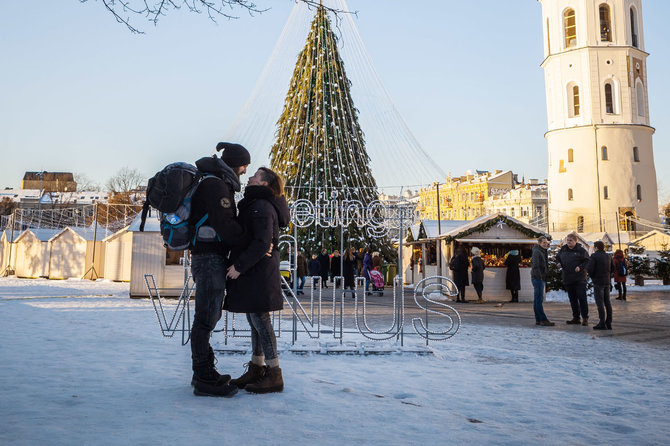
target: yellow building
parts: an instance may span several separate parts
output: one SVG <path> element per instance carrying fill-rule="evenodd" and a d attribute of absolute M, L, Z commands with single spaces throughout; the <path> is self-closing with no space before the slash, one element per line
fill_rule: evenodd
<path fill-rule="evenodd" d="M 513 189 L 514 183 L 514 174 L 510 171 L 495 170 L 495 172 L 479 171 L 459 177 L 447 177 L 445 183 L 436 183 L 430 187 L 422 189 L 419 194 L 419 204 L 417 210 L 420 214 L 422 219 L 438 220 L 438 194 L 439 196 L 439 208 L 440 220 L 472 220 L 478 217 L 489 213 L 486 204 L 490 197 L 503 195 Z"/>
<path fill-rule="evenodd" d="M 521 221 L 538 227 L 544 229 L 547 227 L 547 202 L 548 196 L 546 184 L 539 184 L 537 180 L 530 180 L 529 184 L 522 184 L 502 195 L 495 195 L 490 197 L 484 204 L 487 214 L 500 213 L 516 218 Z"/>

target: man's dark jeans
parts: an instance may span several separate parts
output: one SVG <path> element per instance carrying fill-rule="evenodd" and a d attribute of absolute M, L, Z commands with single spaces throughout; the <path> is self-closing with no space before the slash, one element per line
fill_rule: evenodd
<path fill-rule="evenodd" d="M 605 325 L 607 326 L 611 325 L 612 319 L 612 308 L 610 298 L 610 285 L 598 285 L 594 284 L 594 298 L 597 306 L 599 318 L 599 325 L 601 326 Z"/>
<path fill-rule="evenodd" d="M 533 306 L 536 322 L 548 321 L 548 319 L 543 309 L 543 304 L 546 282 L 540 279 L 531 278 L 531 282 L 533 286 L 534 290 L 534 306 Z"/>
<path fill-rule="evenodd" d="M 588 319 L 588 308 L 586 292 L 586 282 L 575 282 L 577 283 L 563 284 L 568 294 L 574 320 L 575 319 L 579 319 L 581 314 L 582 319 Z"/>
<path fill-rule="evenodd" d="M 225 278 L 226 270 L 223 256 L 215 253 L 192 255 L 191 272 L 196 285 L 195 302 L 195 311 L 194 320 L 191 331 L 191 345 L 193 368 L 208 366 L 213 360 L 210 356 L 211 348 L 209 342 L 210 336 L 221 316 L 225 290 Z"/>

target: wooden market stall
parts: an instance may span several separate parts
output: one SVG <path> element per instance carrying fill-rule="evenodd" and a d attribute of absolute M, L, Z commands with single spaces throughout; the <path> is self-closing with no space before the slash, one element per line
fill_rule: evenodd
<path fill-rule="evenodd" d="M 48 277 L 51 251 L 51 239 L 61 231 L 58 229 L 28 229 L 21 234 L 16 240 L 16 254 L 15 273 L 17 277 L 30 278 Z"/>
<path fill-rule="evenodd" d="M 160 289 L 161 296 L 170 297 L 179 297 L 184 286 L 185 270 L 183 264 L 183 257 L 187 251 L 172 251 L 165 247 L 160 232 L 160 223 L 156 216 L 148 216 L 143 233 L 139 231 L 140 221 L 140 215 L 132 222 L 128 229 L 132 237 L 130 271 L 130 298 L 150 297 L 144 278 L 145 274 L 153 275 L 156 285 Z"/>
<path fill-rule="evenodd" d="M 483 295 L 485 300 L 509 300 L 511 294 L 506 289 L 504 260 L 509 250 L 518 250 L 522 260 L 520 267 L 521 281 L 520 300 L 533 301 L 533 291 L 530 279 L 530 259 L 533 247 L 536 243 L 539 236 L 550 236 L 539 228 L 525 223 L 503 214 L 497 213 L 452 226 L 438 236 L 436 241 L 440 243 L 443 260 L 443 275 L 451 278 L 451 273 L 447 266 L 449 261 L 453 256 L 457 248 L 461 246 L 467 250 L 469 256 L 472 247 L 478 247 L 481 251 L 486 267 L 484 274 L 484 291 Z M 429 239 L 420 239 L 407 242 L 414 250 L 420 245 L 425 246 Z M 471 284 L 466 291 L 466 299 L 474 299 L 476 294 Z M 416 284 L 423 277 L 419 274 L 415 274 L 411 282 Z M 422 255 L 430 252 L 422 249 Z"/>
<path fill-rule="evenodd" d="M 108 234 L 103 228 L 81 227 L 66 227 L 53 237 L 51 241 L 51 253 L 49 267 L 49 279 L 82 278 L 94 279 L 104 277 L 104 245 L 102 241 Z"/>
<path fill-rule="evenodd" d="M 16 263 L 16 241 L 23 231 L 7 229 L 3 231 L 0 237 L 0 277 L 6 272 L 14 272 Z"/>
<path fill-rule="evenodd" d="M 114 281 L 118 281 L 129 282 L 131 277 L 132 248 L 133 232 L 129 231 L 129 226 L 128 226 L 109 236 L 103 240 L 105 247 L 105 278 Z"/>

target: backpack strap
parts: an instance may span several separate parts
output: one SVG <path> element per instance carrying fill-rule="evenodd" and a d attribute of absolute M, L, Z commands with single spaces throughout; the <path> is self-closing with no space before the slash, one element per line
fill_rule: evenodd
<path fill-rule="evenodd" d="M 144 230 L 146 219 L 149 209 L 150 206 L 148 201 L 145 201 L 143 205 L 139 230 L 141 232 L 145 231 Z"/>

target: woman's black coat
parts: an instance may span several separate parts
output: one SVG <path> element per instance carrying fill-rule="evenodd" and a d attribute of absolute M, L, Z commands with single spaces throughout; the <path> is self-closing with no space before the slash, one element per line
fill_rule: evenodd
<path fill-rule="evenodd" d="M 354 271 L 357 261 L 355 255 L 353 259 L 349 259 L 346 255 L 343 260 L 343 270 L 342 274 L 344 278 L 344 287 L 355 287 L 354 280 Z"/>
<path fill-rule="evenodd" d="M 471 260 L 472 267 L 471 272 L 472 283 L 483 283 L 485 266 L 483 259 L 479 256 L 473 256 Z"/>
<path fill-rule="evenodd" d="M 519 264 L 521 261 L 521 257 L 518 255 L 508 255 L 508 256 L 504 263 L 507 267 L 506 276 L 506 289 L 511 290 L 521 290 L 520 277 Z"/>
<path fill-rule="evenodd" d="M 334 256 L 331 258 L 330 267 L 331 273 L 333 277 L 342 275 L 341 274 L 340 268 L 340 264 L 341 256 Z"/>
<path fill-rule="evenodd" d="M 247 235 L 247 243 L 231 251 L 230 260 L 240 274 L 237 279 L 228 279 L 224 309 L 232 312 L 243 313 L 261 313 L 283 309 L 283 301 L 279 265 L 280 261 L 278 245 L 279 241 L 279 228 L 289 224 L 289 210 L 285 197 L 276 197 L 267 186 L 246 186 L 244 198 L 238 205 L 239 214 L 238 218 Z M 266 255 L 272 242 L 273 246 L 271 257 Z"/>
<path fill-rule="evenodd" d="M 449 265 L 450 269 L 453 271 L 453 280 L 456 286 L 460 288 L 469 285 L 468 277 L 468 273 L 469 261 L 465 254 L 459 254 L 452 258 Z"/>

